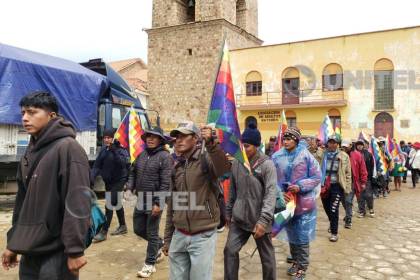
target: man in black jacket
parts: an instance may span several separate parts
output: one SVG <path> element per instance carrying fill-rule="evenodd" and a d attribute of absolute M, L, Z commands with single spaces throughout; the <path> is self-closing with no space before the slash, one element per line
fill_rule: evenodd
<path fill-rule="evenodd" d="M 7 234 L 7 247 L 2 256 L 2 265 L 6 270 L 17 265 L 17 254 L 21 254 L 19 274 L 19 279 L 78 279 L 79 270 L 87 263 L 84 254 L 86 238 L 90 222 L 90 215 L 91 199 L 89 185 L 89 166 L 87 157 L 84 150 L 75 140 L 76 134 L 73 125 L 58 116 L 58 105 L 56 99 L 47 92 L 36 92 L 23 97 L 20 102 L 22 117 L 22 123 L 25 129 L 31 136 L 29 145 L 20 163 L 17 176 L 18 189 L 13 216 L 12 227 Z"/>
<path fill-rule="evenodd" d="M 146 144 L 146 149 L 138 157 L 133 164 L 129 174 L 129 178 L 127 186 L 127 194 L 130 195 L 131 191 L 136 191 L 138 198 L 138 202 L 134 211 L 133 218 L 133 228 L 135 233 L 139 236 L 148 241 L 146 260 L 142 269 L 137 272 L 137 276 L 146 278 L 150 277 L 152 273 L 156 272 L 155 263 L 163 257 L 161 250 L 163 243 L 162 238 L 159 237 L 159 225 L 161 216 L 164 206 L 164 201 L 160 201 L 163 192 L 169 192 L 170 183 L 171 179 L 172 163 L 169 152 L 165 150 L 165 138 L 161 129 L 156 127 L 152 130 L 145 131 L 142 137 Z"/>
<path fill-rule="evenodd" d="M 121 203 L 121 195 L 124 189 L 124 186 L 128 180 L 129 156 L 128 151 L 121 147 L 118 141 L 114 141 L 115 129 L 108 129 L 104 131 L 103 141 L 104 146 L 99 153 L 91 172 L 91 184 L 93 187 L 95 178 L 100 174 L 105 184 L 106 198 L 105 212 L 106 216 L 106 222 L 100 233 L 95 236 L 94 241 L 99 242 L 106 240 L 109 227 L 110 227 L 113 215 L 113 208 L 117 209 L 116 210 L 119 226 L 111 235 L 119 235 L 127 233 L 127 227 L 125 222 L 124 209 Z"/>
<path fill-rule="evenodd" d="M 358 218 L 362 218 L 366 216 L 366 203 L 369 210 L 369 216 L 373 218 L 375 214 L 373 209 L 374 205 L 373 192 L 372 182 L 374 167 L 374 162 L 373 155 L 368 151 L 369 145 L 369 141 L 358 140 L 355 144 L 358 151 L 362 153 L 365 163 L 368 174 L 367 182 L 366 187 L 362 192 L 358 199 L 359 213 Z"/>

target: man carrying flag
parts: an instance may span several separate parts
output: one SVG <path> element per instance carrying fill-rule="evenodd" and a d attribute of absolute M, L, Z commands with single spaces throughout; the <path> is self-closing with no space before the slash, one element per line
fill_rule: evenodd
<path fill-rule="evenodd" d="M 163 254 L 169 255 L 170 275 L 171 280 L 185 279 L 196 280 L 212 280 L 213 260 L 215 254 L 217 234 L 216 229 L 220 221 L 220 212 L 217 199 L 218 197 L 217 178 L 230 171 L 230 164 L 226 157 L 224 152 L 213 137 L 212 128 L 208 126 L 204 127 L 200 131 L 192 121 L 186 121 L 179 124 L 177 128 L 171 131 L 170 136 L 176 138 L 175 147 L 179 156 L 172 172 L 172 186 L 171 197 L 168 201 L 168 205 L 164 241 Z M 201 135 L 207 152 L 202 153 L 202 149 L 197 146 Z"/>
<path fill-rule="evenodd" d="M 270 158 L 257 150 L 261 143 L 261 135 L 256 126 L 252 124 L 242 133 L 242 141 L 247 157 L 250 161 L 252 175 L 250 175 L 246 167 L 236 160 L 233 161 L 231 174 L 231 182 L 229 199 L 226 209 L 226 223 L 229 227 L 229 232 L 224 251 L 224 280 L 237 280 L 239 267 L 239 253 L 241 249 L 247 242 L 251 234 L 254 238 L 260 255 L 264 280 L 276 279 L 276 265 L 274 249 L 272 244 L 271 237 L 272 222 L 276 201 L 276 171 L 273 163 Z"/>

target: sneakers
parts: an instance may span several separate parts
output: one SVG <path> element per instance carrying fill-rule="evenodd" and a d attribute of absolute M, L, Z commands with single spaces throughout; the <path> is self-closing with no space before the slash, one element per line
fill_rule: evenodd
<path fill-rule="evenodd" d="M 144 278 L 148 278 L 149 277 L 154 273 L 156 272 L 156 269 L 154 265 L 152 265 L 144 264 L 143 268 L 139 271 L 137 272 L 137 276 Z"/>
<path fill-rule="evenodd" d="M 286 262 L 289 263 L 294 263 L 294 261 L 293 257 L 289 255 L 288 257 L 287 255 Z"/>
<path fill-rule="evenodd" d="M 115 231 L 111 233 L 112 236 L 126 234 L 127 232 L 127 226 L 125 225 L 120 225 Z"/>
<path fill-rule="evenodd" d="M 298 268 L 297 263 L 293 263 L 291 267 L 287 270 L 287 274 L 291 276 L 293 276 L 297 274 L 298 270 Z"/>
<path fill-rule="evenodd" d="M 366 215 L 366 213 L 364 213 L 360 212 L 357 217 L 360 218 L 364 218 Z"/>
<path fill-rule="evenodd" d="M 333 242 L 337 242 L 338 240 L 338 236 L 333 234 L 332 234 L 330 238 L 329 237 L 329 241 Z"/>
<path fill-rule="evenodd" d="M 298 270 L 297 272 L 292 279 L 295 280 L 304 280 L 305 278 L 305 274 L 307 273 L 303 270 Z"/>
<path fill-rule="evenodd" d="M 344 227 L 347 229 L 351 229 L 352 227 L 352 223 L 350 222 L 346 222 Z"/>
<path fill-rule="evenodd" d="M 101 231 L 93 238 L 93 242 L 95 243 L 98 243 L 106 240 L 107 238 L 107 232 L 105 231 Z"/>
<path fill-rule="evenodd" d="M 372 209 L 370 210 L 369 211 L 369 215 L 372 219 L 375 215 L 375 213 L 373 209 Z"/>

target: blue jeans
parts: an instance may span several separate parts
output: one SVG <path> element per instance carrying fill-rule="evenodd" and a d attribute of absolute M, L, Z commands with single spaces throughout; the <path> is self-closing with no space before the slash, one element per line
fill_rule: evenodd
<path fill-rule="evenodd" d="M 186 235 L 177 230 L 173 234 L 169 250 L 170 278 L 172 280 L 211 280 L 212 278 L 213 263 L 215 252 L 217 237 L 216 229 L 208 231 L 190 236 L 191 235 Z"/>
<path fill-rule="evenodd" d="M 344 195 L 342 202 L 343 206 L 345 209 L 345 214 L 346 212 L 345 219 L 346 223 L 351 223 L 352 219 L 353 203 L 354 197 L 355 195 L 353 187 L 352 190 L 350 193 Z"/>

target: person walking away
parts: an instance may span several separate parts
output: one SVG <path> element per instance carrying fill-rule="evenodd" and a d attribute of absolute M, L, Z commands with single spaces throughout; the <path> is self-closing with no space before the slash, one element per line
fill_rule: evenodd
<path fill-rule="evenodd" d="M 217 178 L 230 171 L 230 164 L 227 159 L 225 153 L 214 138 L 212 128 L 207 126 L 201 128 L 201 132 L 193 122 L 187 121 L 179 124 L 177 128 L 171 131 L 171 136 L 176 138 L 176 150 L 179 156 L 172 175 L 172 187 L 171 196 L 168 200 L 168 205 L 165 229 L 163 253 L 169 256 L 170 279 L 175 280 L 181 279 L 202 280 L 212 279 L 213 261 L 215 253 L 217 236 L 216 229 L 220 222 L 220 210 L 217 201 L 219 194 Z M 200 134 L 205 143 L 206 152 L 199 148 L 197 144 L 200 139 Z"/>
<path fill-rule="evenodd" d="M 114 129 L 108 129 L 104 131 L 103 140 L 104 145 L 99 153 L 91 171 L 91 186 L 93 186 L 97 176 L 100 174 L 105 184 L 106 198 L 105 211 L 106 223 L 99 233 L 94 238 L 94 242 L 101 242 L 106 240 L 108 231 L 112 221 L 113 215 L 113 208 L 117 207 L 116 211 L 119 224 L 118 228 L 110 234 L 113 235 L 119 235 L 128 233 L 125 218 L 124 209 L 121 202 L 121 195 L 128 179 L 129 157 L 127 150 L 122 147 L 117 140 L 113 144 L 115 131 Z"/>
<path fill-rule="evenodd" d="M 283 148 L 272 156 L 277 172 L 277 185 L 284 194 L 284 199 L 287 203 L 292 198 L 287 195 L 287 191 L 296 195 L 296 208 L 293 216 L 286 226 L 286 239 L 289 243 L 290 251 L 293 261 L 292 265 L 287 272 L 289 275 L 293 275 L 293 279 L 298 280 L 303 280 L 310 262 L 309 258 L 310 252 L 310 242 L 315 239 L 317 214 L 316 199 L 320 189 L 321 173 L 319 164 L 301 141 L 301 133 L 299 129 L 295 127 L 291 127 L 286 129 L 283 140 Z"/>
<path fill-rule="evenodd" d="M 361 193 L 358 199 L 359 213 L 357 217 L 362 218 L 366 216 L 366 204 L 369 211 L 369 216 L 373 218 L 375 215 L 374 210 L 374 206 L 373 191 L 372 182 L 374 171 L 375 166 L 373 156 L 368 150 L 369 146 L 369 141 L 359 140 L 355 143 L 356 147 L 356 150 L 360 152 L 363 156 L 367 172 L 367 180 L 365 189 Z"/>
<path fill-rule="evenodd" d="M 264 280 L 276 280 L 276 266 L 275 255 L 271 237 L 271 229 L 276 201 L 276 171 L 273 163 L 269 157 L 258 151 L 258 148 L 261 144 L 261 134 L 254 125 L 250 125 L 243 133 L 241 137 L 246 154 L 250 162 L 252 172 L 250 173 L 244 165 L 235 160 L 232 162 L 232 169 L 230 193 L 229 200 L 226 209 L 226 224 L 229 228 L 229 232 L 224 250 L 224 280 L 237 280 L 239 267 L 239 252 L 246 243 L 251 235 L 254 237 L 260 255 Z"/>
<path fill-rule="evenodd" d="M 409 157 L 409 164 L 411 172 L 413 189 L 414 188 L 415 188 L 418 181 L 418 178 L 420 174 L 420 142 L 415 142 L 412 146 Z"/>
<path fill-rule="evenodd" d="M 141 269 L 137 272 L 137 276 L 144 278 L 150 277 L 156 270 L 155 264 L 163 258 L 161 250 L 163 246 L 163 240 L 159 236 L 159 226 L 161 217 L 165 204 L 164 200 L 161 201 L 159 192 L 169 192 L 172 167 L 172 160 L 170 154 L 165 148 L 166 141 L 163 132 L 158 126 L 150 130 L 146 130 L 142 136 L 141 136 L 146 145 L 145 149 L 135 160 L 130 170 L 126 191 L 126 197 L 130 197 L 133 191 L 138 196 L 138 202 L 134 210 L 133 217 L 133 229 L 136 235 L 144 239 L 148 242 L 145 262 Z"/>
<path fill-rule="evenodd" d="M 367 180 L 367 176 L 368 176 L 364 159 L 363 155 L 356 149 L 352 147 L 351 142 L 347 140 L 343 140 L 341 145 L 344 151 L 349 155 L 350 159 L 352 175 L 352 187 L 350 193 L 346 194 L 342 201 L 345 209 L 346 215 L 344 219 L 345 221 L 345 228 L 351 229 L 352 225 L 353 205 L 354 195 L 358 199 L 360 199 L 360 195 L 366 187 Z"/>
<path fill-rule="evenodd" d="M 352 179 L 350 158 L 346 153 L 338 149 L 338 141 L 337 136 L 333 135 L 328 138 L 327 145 L 327 149 L 324 153 L 321 169 L 322 171 L 322 176 L 321 185 L 322 183 L 321 195 L 322 203 L 330 223 L 329 231 L 331 235 L 329 239 L 332 242 L 336 242 L 338 238 L 339 209 L 340 203 L 346 194 L 349 194 L 352 190 Z"/>
<path fill-rule="evenodd" d="M 30 136 L 30 141 L 25 153 L 19 164 L 17 176 L 18 190 L 14 208 L 11 228 L 7 233 L 7 243 L 6 248 L 2 255 L 2 265 L 7 270 L 18 265 L 17 254 L 22 255 L 19 262 L 19 279 L 78 279 L 79 270 L 87 263 L 84 253 L 86 244 L 86 238 L 90 224 L 91 197 L 88 159 L 84 150 L 76 140 L 76 132 L 73 125 L 59 115 L 59 106 L 55 97 L 47 92 L 35 92 L 23 97 L 20 101 L 23 127 Z"/>

